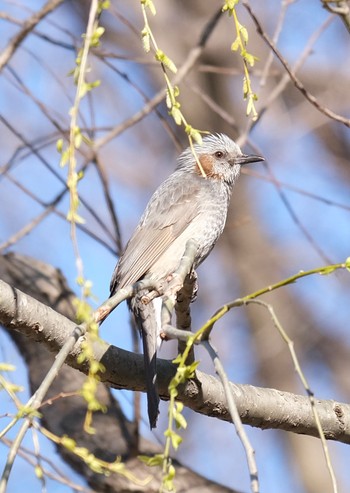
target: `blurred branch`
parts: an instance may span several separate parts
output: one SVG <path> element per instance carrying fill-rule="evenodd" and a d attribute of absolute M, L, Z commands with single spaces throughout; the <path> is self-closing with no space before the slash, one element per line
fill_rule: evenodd
<path fill-rule="evenodd" d="M 308 197 L 316 201 L 318 201 L 327 205 L 333 206 L 344 210 L 350 212 L 350 205 L 344 204 L 332 199 L 327 198 L 317 194 L 293 185 L 282 181 L 278 179 L 273 175 L 267 176 L 257 172 L 251 169 L 247 170 L 244 170 L 246 174 L 257 178 L 264 181 L 269 182 L 275 185 L 279 188 L 284 188 L 291 191 L 303 196 Z"/>
<path fill-rule="evenodd" d="M 0 56 L 0 73 L 8 62 L 18 47 L 23 41 L 26 37 L 45 16 L 46 16 L 61 4 L 65 0 L 49 0 L 40 10 L 36 12 L 28 19 L 25 22 L 22 29 L 10 40 L 8 44 L 2 52 Z"/>
<path fill-rule="evenodd" d="M 216 12 L 204 27 L 200 36 L 197 44 L 190 50 L 186 59 L 182 65 L 178 70 L 175 76 L 171 82 L 173 86 L 178 85 L 189 73 L 201 55 L 207 42 L 215 28 L 221 16 L 221 9 Z M 151 112 L 165 97 L 166 93 L 166 89 L 164 88 L 159 91 L 144 107 L 130 118 L 118 125 L 103 137 L 95 141 L 95 148 L 99 148 L 141 120 Z"/>
<path fill-rule="evenodd" d="M 277 21 L 275 29 L 272 40 L 275 45 L 276 45 L 280 36 L 287 12 L 287 10 L 291 4 L 295 2 L 295 0 L 283 0 L 281 3 L 281 7 Z M 272 51 L 269 51 L 263 70 L 262 75 L 260 81 L 260 86 L 262 87 L 266 85 L 266 81 L 272 66 L 273 60 L 273 55 Z"/>
<path fill-rule="evenodd" d="M 113 200 L 110 192 L 108 178 L 104 166 L 101 161 L 101 160 L 96 153 L 94 157 L 94 162 L 104 191 L 105 199 L 109 212 L 112 222 L 114 229 L 115 239 L 115 243 L 118 255 L 120 255 L 123 249 L 122 244 L 120 227 Z M 80 224 L 77 224 L 78 229 Z"/>
<path fill-rule="evenodd" d="M 25 146 L 29 148 L 38 159 L 64 186 L 63 190 L 47 205 L 48 207 L 57 205 L 68 191 L 68 189 L 65 181 L 62 177 L 57 169 L 48 162 L 34 145 L 34 144 L 30 142 L 4 117 L 0 113 L 0 120 Z M 90 206 L 88 202 L 82 197 L 80 197 L 80 201 L 109 237 L 114 241 L 115 241 L 113 234 L 109 230 L 102 219 L 98 215 L 94 206 Z M 85 172 L 91 161 L 93 160 L 96 153 L 90 150 L 88 150 L 84 155 L 85 159 L 78 171 L 80 173 Z M 4 173 L 10 168 L 6 166 L 0 171 Z M 33 227 L 41 221 L 36 222 L 34 218 L 32 222 Z M 41 220 L 47 216 L 43 215 Z M 20 235 L 21 238 L 24 235 Z"/>
<path fill-rule="evenodd" d="M 333 486 L 333 493 L 337 493 L 338 489 L 337 482 L 330 456 L 327 444 L 320 420 L 314 394 L 310 387 L 307 379 L 302 369 L 294 347 L 294 341 L 290 338 L 277 317 L 273 306 L 261 300 L 254 300 L 254 299 L 247 302 L 259 305 L 265 308 L 269 313 L 274 325 L 284 341 L 287 345 L 294 365 L 295 370 L 299 377 L 304 387 L 310 402 L 316 425 L 318 429 L 327 466 Z"/>
<path fill-rule="evenodd" d="M 323 7 L 333 14 L 340 16 L 344 23 L 349 33 L 350 33 L 350 12 L 349 1 L 343 0 L 321 0 L 323 4 Z"/>
<path fill-rule="evenodd" d="M 6 178 L 18 188 L 22 192 L 33 200 L 38 204 L 48 209 L 63 220 L 66 221 L 66 215 L 64 214 L 55 207 L 55 203 L 52 202 L 48 205 L 12 176 L 8 173 L 5 174 Z M 100 244 L 115 256 L 118 253 L 115 248 L 111 246 L 99 236 L 83 224 L 79 224 L 78 228 L 95 241 Z M 0 245 L 0 251 L 6 248 L 9 246 L 11 238 Z M 19 238 L 14 241 L 12 239 L 11 244 L 16 242 Z M 14 235 L 16 236 L 19 232 Z M 60 197 L 61 195 L 57 196 Z"/>
<path fill-rule="evenodd" d="M 7 172 L 5 177 L 25 194 L 41 206 L 47 208 L 44 212 L 40 214 L 29 223 L 0 245 L 0 251 L 4 250 L 21 239 L 24 235 L 28 234 L 47 214 L 46 213 L 52 212 L 66 222 L 66 216 L 54 206 L 60 201 L 58 200 L 62 197 L 60 193 L 55 200 L 48 205 Z M 118 253 L 115 248 L 111 246 L 99 236 L 89 229 L 83 224 L 79 224 L 78 228 L 105 248 L 114 255 Z"/>
<path fill-rule="evenodd" d="M 313 106 L 319 111 L 328 117 L 343 124 L 348 127 L 350 127 L 350 120 L 342 116 L 337 114 L 328 108 L 320 104 L 317 98 L 307 90 L 301 81 L 295 76 L 294 72 L 285 59 L 263 29 L 259 21 L 253 12 L 249 4 L 244 0 L 243 4 L 250 15 L 256 26 L 258 32 L 262 38 L 267 44 L 274 53 L 283 66 L 296 87 Z"/>
<path fill-rule="evenodd" d="M 318 433 L 308 398 L 282 391 L 230 383 L 237 407 L 243 423 L 262 428 L 274 428 L 318 437 Z M 73 322 L 47 306 L 0 280 L 0 322 L 10 330 L 16 330 L 42 344 L 55 353 L 59 351 L 75 327 Z M 145 391 L 143 356 L 126 351 L 102 341 L 94 344 L 94 357 L 105 366 L 106 370 L 100 377 L 103 382 L 115 388 Z M 198 371 L 195 378 L 187 382 L 179 391 L 179 399 L 188 407 L 197 412 L 224 420 L 231 421 L 223 388 L 216 378 Z M 321 424 L 326 438 L 350 444 L 350 406 L 333 401 L 317 400 Z M 161 399 L 168 399 L 168 385 L 175 372 L 175 367 L 170 361 L 159 359 L 157 363 L 159 375 L 159 388 Z M 77 357 L 81 351 L 81 344 L 77 342 L 67 359 L 67 364 L 85 373 L 90 371 L 85 363 L 77 364 Z"/>
<path fill-rule="evenodd" d="M 250 475 L 251 489 L 253 493 L 258 493 L 259 491 L 258 471 L 255 456 L 255 452 L 245 431 L 236 406 L 235 397 L 232 392 L 229 380 L 216 350 L 212 345 L 209 340 L 203 340 L 202 344 L 209 354 L 213 362 L 216 372 L 220 379 L 224 389 L 228 408 L 238 436 L 243 446 L 246 456 Z"/>

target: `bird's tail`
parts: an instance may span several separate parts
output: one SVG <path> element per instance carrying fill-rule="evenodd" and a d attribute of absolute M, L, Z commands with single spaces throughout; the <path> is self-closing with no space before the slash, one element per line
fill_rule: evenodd
<path fill-rule="evenodd" d="M 155 302 L 161 300 L 152 300 L 148 305 L 143 304 L 139 297 L 132 299 L 131 306 L 133 311 L 142 336 L 144 357 L 144 363 L 147 391 L 148 411 L 149 421 L 151 429 L 156 427 L 157 420 L 159 412 L 159 397 L 157 387 L 157 370 L 156 363 L 158 342 L 157 344 L 158 331 L 157 329 L 158 323 Z"/>

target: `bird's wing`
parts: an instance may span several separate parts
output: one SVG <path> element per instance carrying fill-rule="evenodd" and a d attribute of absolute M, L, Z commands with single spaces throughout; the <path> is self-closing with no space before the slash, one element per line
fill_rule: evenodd
<path fill-rule="evenodd" d="M 156 192 L 151 199 L 140 222 L 128 243 L 125 250 L 116 267 L 112 277 L 110 288 L 112 295 L 119 288 L 132 284 L 142 278 L 145 274 L 171 244 L 187 227 L 199 212 L 197 196 L 201 185 L 194 180 L 187 181 L 183 179 L 181 183 L 167 180 Z"/>

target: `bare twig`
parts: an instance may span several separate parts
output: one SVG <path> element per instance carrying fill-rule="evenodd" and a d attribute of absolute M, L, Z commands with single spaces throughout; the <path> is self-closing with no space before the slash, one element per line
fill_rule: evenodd
<path fill-rule="evenodd" d="M 350 120 L 342 116 L 337 114 L 328 108 L 320 104 L 317 98 L 307 90 L 303 84 L 295 75 L 292 69 L 288 63 L 271 40 L 263 29 L 259 21 L 253 12 L 249 4 L 245 0 L 243 4 L 249 13 L 252 19 L 256 26 L 258 32 L 262 38 L 272 50 L 287 72 L 290 78 L 294 84 L 297 88 L 304 96 L 315 108 L 326 116 L 345 125 L 345 126 L 350 127 Z"/>
<path fill-rule="evenodd" d="M 52 468 L 54 472 L 45 467 L 42 467 L 43 473 L 45 476 L 64 485 L 70 487 L 74 491 L 85 493 L 92 493 L 92 489 L 81 486 L 74 482 L 67 476 L 63 472 L 59 470 L 55 463 L 46 457 L 42 456 L 40 458 L 43 463 L 45 462 L 48 466 Z M 34 457 L 34 453 L 30 450 L 22 445 L 18 451 L 18 455 L 29 464 L 34 467 L 36 466 L 37 462 Z M 1 441 L 5 446 L 11 447 L 13 441 L 6 438 L 2 438 Z"/>
<path fill-rule="evenodd" d="M 172 81 L 172 85 L 175 86 L 179 84 L 187 75 L 191 70 L 200 56 L 207 42 L 218 22 L 221 16 L 221 9 L 215 13 L 212 18 L 205 26 L 202 32 L 199 40 L 196 46 L 191 49 L 186 59 L 182 65 L 178 70 Z M 98 148 L 104 145 L 117 136 L 141 120 L 151 112 L 164 98 L 166 94 L 166 89 L 164 88 L 159 91 L 144 107 L 130 118 L 115 127 L 103 137 L 102 137 L 95 142 L 95 147 Z"/>
<path fill-rule="evenodd" d="M 280 36 L 288 7 L 296 0 L 282 0 L 280 12 L 277 21 L 275 29 L 272 40 L 272 42 L 276 45 Z M 270 51 L 267 58 L 262 74 L 260 82 L 261 87 L 265 86 L 266 82 L 273 60 L 273 55 L 271 51 Z"/>
<path fill-rule="evenodd" d="M 237 408 L 234 397 L 234 395 L 225 371 L 216 350 L 208 340 L 203 340 L 202 344 L 206 349 L 212 360 L 216 371 L 222 383 L 224 390 L 230 415 L 238 436 L 242 444 L 245 451 L 250 475 L 251 489 L 253 493 L 259 493 L 258 471 L 255 456 L 255 452 L 243 427 Z"/>
<path fill-rule="evenodd" d="M 113 310 L 122 302 L 127 299 L 131 297 L 138 292 L 144 289 L 149 289 L 151 288 L 156 290 L 160 289 L 156 282 L 151 280 L 142 280 L 132 285 L 130 285 L 118 290 L 115 294 L 102 303 L 99 307 L 94 313 L 94 320 L 98 323 L 102 323 Z"/>
<path fill-rule="evenodd" d="M 55 205 L 55 200 L 49 204 L 48 204 L 43 201 L 37 196 L 11 175 L 8 172 L 5 177 L 25 194 L 37 203 L 43 207 L 48 208 L 56 215 L 65 221 L 66 221 L 66 215 L 57 209 Z M 78 224 L 77 227 L 87 235 L 91 237 L 95 242 L 99 243 L 111 253 L 114 255 L 117 255 L 117 250 L 111 246 L 98 235 L 93 232 L 87 228 L 84 224 Z M 0 246 L 0 251 L 5 248 L 5 244 L 10 240 L 8 240 L 1 245 Z"/>
<path fill-rule="evenodd" d="M 319 202 L 339 208 L 350 212 L 350 205 L 344 204 L 339 202 L 332 199 L 328 199 L 317 194 L 293 185 L 289 184 L 278 179 L 274 175 L 270 176 L 266 176 L 251 169 L 244 171 L 249 175 L 268 182 L 278 185 L 278 188 L 284 188 L 293 192 L 300 195 L 308 197 Z"/>
<path fill-rule="evenodd" d="M 0 120 L 25 146 L 29 148 L 42 164 L 58 179 L 60 183 L 64 184 L 64 188 L 49 205 L 56 205 L 64 196 L 67 193 L 68 189 L 65 181 L 60 174 L 42 155 L 31 142 L 26 139 L 9 121 L 0 114 Z M 113 240 L 114 238 L 112 234 L 105 225 L 104 221 L 100 218 L 96 212 L 96 208 L 90 206 L 84 198 L 80 197 L 81 204 L 85 207 L 92 216 L 103 229 L 106 234 Z M 86 155 L 85 159 L 78 172 L 85 172 L 95 154 L 93 151 L 89 151 Z M 6 165 L 4 172 L 9 168 Z"/>
<path fill-rule="evenodd" d="M 117 249 L 117 254 L 120 255 L 122 251 L 122 244 L 120 227 L 118 218 L 115 209 L 114 203 L 110 193 L 108 181 L 104 167 L 96 153 L 94 160 L 102 185 L 104 192 L 106 202 L 112 222 L 114 228 L 116 249 Z"/>
<path fill-rule="evenodd" d="M 68 355 L 71 351 L 77 341 L 85 332 L 85 328 L 76 326 L 58 353 L 56 359 L 40 386 L 34 394 L 29 400 L 25 407 L 28 411 L 29 416 L 24 421 L 17 435 L 10 448 L 7 459 L 0 482 L 0 493 L 5 493 L 12 468 L 20 446 L 24 437 L 32 422 L 34 416 L 33 412 L 40 406 L 43 399 L 57 374 L 59 370 L 65 362 Z M 17 417 L 12 421 L 13 425 L 20 419 Z"/>
<path fill-rule="evenodd" d="M 338 492 L 337 482 L 331 461 L 328 448 L 317 407 L 316 399 L 301 368 L 299 361 L 294 348 L 294 342 L 292 341 L 279 321 L 271 304 L 269 304 L 261 300 L 247 300 L 246 304 L 255 303 L 267 309 L 275 326 L 288 347 L 296 371 L 307 393 L 317 428 L 318 429 L 327 466 L 331 479 L 334 493 Z"/>
<path fill-rule="evenodd" d="M 11 246 L 27 235 L 47 217 L 51 213 L 53 206 L 49 206 L 43 211 L 34 218 L 22 228 L 1 244 L 0 245 L 0 252 L 4 251 Z"/>
<path fill-rule="evenodd" d="M 0 73 L 8 62 L 18 47 L 29 33 L 33 30 L 38 23 L 46 16 L 61 4 L 65 0 L 49 0 L 40 10 L 36 12 L 29 18 L 25 22 L 22 29 L 10 40 L 8 44 L 5 48 L 0 55 Z"/>

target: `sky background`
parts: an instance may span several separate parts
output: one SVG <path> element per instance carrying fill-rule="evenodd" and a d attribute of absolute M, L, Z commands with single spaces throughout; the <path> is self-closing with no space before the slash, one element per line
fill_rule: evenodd
<path fill-rule="evenodd" d="M 244 192 L 244 202 L 234 193 L 228 227 L 238 223 L 236 235 L 245 235 L 245 223 L 252 216 L 278 256 L 283 277 L 330 263 L 343 262 L 349 255 L 350 232 L 349 159 L 338 155 L 338 165 L 334 164 L 335 151 L 325 145 L 327 130 L 349 145 L 349 130 L 335 122 L 326 127 L 326 119 L 294 90 L 277 100 L 249 135 L 249 144 L 267 159 L 267 165 L 245 170 L 238 185 Z M 50 202 L 64 187 L 67 170 L 59 167 L 59 155 L 55 149 L 58 132 L 44 114 L 43 107 L 67 130 L 69 123 L 69 112 L 74 96 L 74 85 L 69 73 L 74 66 L 75 53 L 68 45 L 78 44 L 85 27 L 80 4 L 61 7 L 38 27 L 39 34 L 50 36 L 50 42 L 35 34 L 29 36 L 0 75 L 1 156 L 0 161 L 0 246 L 6 245 L 5 251 L 13 251 L 38 258 L 61 269 L 73 290 L 78 293 L 76 264 L 67 221 L 51 213 L 28 234 L 12 244 L 6 242 L 43 211 L 43 207 L 16 186 L 3 171 L 9 167 L 10 175 L 44 203 Z M 108 29 L 101 45 L 106 52 L 113 51 L 122 57 L 110 60 L 113 69 L 94 56 L 91 60 L 92 79 L 101 79 L 101 86 L 82 102 L 80 125 L 95 128 L 92 138 L 97 138 L 141 109 L 145 99 L 119 74 L 125 74 L 151 98 L 161 87 L 163 82 L 155 64 L 148 64 L 136 31 L 142 29 L 142 18 L 138 3 L 115 0 L 101 21 Z M 102 148 L 99 154 L 107 172 L 125 246 L 153 190 L 174 170 L 178 150 L 157 117 L 152 114 Z M 209 478 L 244 491 L 249 490 L 249 479 L 243 450 L 232 426 L 185 410 L 191 432 L 180 448 L 178 458 Z M 318 39 L 300 74 L 302 80 L 316 88 L 323 103 L 344 116 L 350 116 L 348 89 L 350 62 L 349 35 L 339 19 L 335 17 Z M 80 197 L 92 206 L 103 222 L 102 228 L 83 206 L 80 211 L 90 229 L 101 238 L 104 245 L 79 230 L 78 241 L 86 278 L 93 282 L 93 292 L 100 303 L 108 297 L 110 278 L 117 260 L 115 244 L 108 234 L 112 225 L 96 170 L 90 166 L 79 186 Z M 349 280 L 343 272 L 333 276 L 307 278 L 289 288 L 302 306 L 311 311 L 313 321 L 321 332 L 332 335 L 349 347 Z M 256 451 L 262 492 L 277 493 L 283 492 L 306 493 L 285 448 L 285 438 L 282 432 L 245 428 Z M 230 379 L 236 382 L 261 385 L 246 313 L 241 310 L 227 316 L 214 335 L 214 344 L 218 347 Z M 243 295 L 238 278 L 226 279 L 222 257 L 228 253 L 223 239 L 200 269 L 200 295 L 193 312 L 194 326 L 198 328 L 225 302 Z M 277 46 L 292 67 L 298 59 L 306 44 L 330 15 L 316 0 L 301 0 L 290 3 Z M 192 3 L 191 9 L 198 9 L 198 25 L 187 41 L 186 21 L 174 3 L 168 0 L 159 9 L 159 24 L 154 28 L 160 45 L 180 65 L 203 25 L 197 2 Z M 318 398 L 345 400 L 349 398 L 320 356 L 303 367 Z M 131 348 L 130 330 L 117 330 L 128 326 L 127 308 L 122 304 L 101 328 L 101 337 L 111 343 L 127 349 Z M 224 79 L 227 97 L 223 105 L 226 112 L 240 115 L 240 129 L 246 128 L 245 105 L 241 97 L 241 77 Z M 17 370 L 8 377 L 27 388 L 26 368 L 6 333 L 0 332 L 0 361 L 11 361 Z M 25 480 L 27 492 L 40 491 L 41 486 L 30 465 L 18 457 L 9 485 L 9 493 L 19 491 Z M 348 465 L 350 458 L 348 446 L 330 442 L 329 447 L 335 463 L 342 492 L 349 491 Z M 271 37 L 277 21 L 280 1 L 250 2 Z M 23 21 L 44 2 L 21 3 L 2 1 L 0 11 Z M 227 51 L 218 54 L 226 67 L 240 66 L 236 55 L 228 50 L 234 38 L 233 24 L 227 19 L 222 21 Z M 237 11 L 242 22 L 247 22 L 252 50 L 265 65 L 266 48 L 240 5 Z M 193 97 L 184 108 L 188 119 L 201 129 L 203 111 L 209 112 L 206 122 L 218 120 Z M 40 436 L 40 450 L 80 485 L 85 483 L 59 459 L 52 445 Z M 1 33 L 0 52 L 19 28 L 14 23 L 0 18 Z M 162 431 L 165 425 L 167 404 L 162 402 L 159 428 L 152 435 L 144 422 L 141 430 L 147 438 L 162 441 Z M 255 91 L 259 93 L 258 110 L 280 78 L 261 88 L 258 77 L 253 77 Z M 0 400 L 0 416 L 3 427 L 7 422 L 6 413 L 15 412 L 8 397 L 2 392 Z M 116 395 L 128 416 L 132 417 L 132 393 L 117 391 Z M 296 223 L 271 178 L 270 172 L 282 185 L 284 195 L 294 212 Z M 48 479 L 47 492 L 68 492 L 68 487 Z M 199 349 L 202 370 L 213 372 L 207 356 Z M 0 469 L 6 461 L 7 447 L 0 443 Z M 69 205 L 67 195 L 56 209 L 66 215 Z M 213 46 L 220 46 L 222 32 L 213 34 Z M 32 431 L 22 444 L 33 450 Z M 123 14 L 137 30 L 133 32 L 117 13 Z M 304 236 L 301 226 L 312 236 L 313 244 Z M 187 138 L 176 129 L 184 148 Z M 262 264 L 257 243 L 254 257 Z M 160 355 L 172 357 L 167 346 Z M 186 97 L 189 91 L 185 84 L 180 87 Z M 311 77 L 319 73 L 319 87 Z M 24 403 L 28 397 L 24 389 L 20 397 Z M 182 52 L 175 49 L 174 38 L 181 46 Z M 35 145 L 39 153 L 33 153 L 28 144 Z M 266 283 L 279 281 L 272 274 Z M 16 428 L 7 435 L 12 440 L 16 434 Z M 282 66 L 275 62 L 273 68 L 280 71 Z M 287 329 L 292 319 L 283 321 Z M 161 106 L 160 110 L 166 118 L 166 110 Z M 211 5 L 207 18 L 215 9 Z"/>

